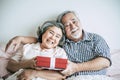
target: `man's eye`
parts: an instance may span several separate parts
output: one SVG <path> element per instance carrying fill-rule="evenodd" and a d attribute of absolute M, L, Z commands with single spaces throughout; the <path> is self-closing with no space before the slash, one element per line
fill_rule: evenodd
<path fill-rule="evenodd" d="M 73 24 L 76 24 L 77 22 L 78 21 L 73 21 Z"/>
<path fill-rule="evenodd" d="M 66 24 L 65 27 L 69 27 L 70 24 Z"/>

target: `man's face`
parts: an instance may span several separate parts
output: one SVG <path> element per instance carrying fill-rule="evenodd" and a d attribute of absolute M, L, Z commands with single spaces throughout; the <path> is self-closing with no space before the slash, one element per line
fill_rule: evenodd
<path fill-rule="evenodd" d="M 59 43 L 60 39 L 61 41 L 62 35 L 62 30 L 59 28 L 55 26 L 51 27 L 49 27 L 47 31 L 42 35 L 42 40 L 41 47 L 44 48 L 48 49 L 51 48 L 56 47 Z"/>
<path fill-rule="evenodd" d="M 67 13 L 69 14 L 64 15 L 62 19 L 62 24 L 64 25 L 67 38 L 73 40 L 74 41 L 80 39 L 82 36 L 82 27 L 78 18 L 72 13 Z"/>

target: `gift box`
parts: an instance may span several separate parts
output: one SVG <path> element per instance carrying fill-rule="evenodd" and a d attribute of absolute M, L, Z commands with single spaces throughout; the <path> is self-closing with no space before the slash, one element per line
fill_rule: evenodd
<path fill-rule="evenodd" d="M 67 66 L 67 59 L 59 58 L 49 57 L 37 56 L 36 59 L 36 66 L 39 67 L 43 67 L 47 69 L 51 69 L 58 70 L 65 69 Z"/>

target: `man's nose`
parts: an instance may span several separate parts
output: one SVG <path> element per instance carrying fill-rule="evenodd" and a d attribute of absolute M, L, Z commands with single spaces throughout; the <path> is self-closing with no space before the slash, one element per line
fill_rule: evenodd
<path fill-rule="evenodd" d="M 70 25 L 71 29 L 74 29 L 76 27 L 72 22 Z"/>

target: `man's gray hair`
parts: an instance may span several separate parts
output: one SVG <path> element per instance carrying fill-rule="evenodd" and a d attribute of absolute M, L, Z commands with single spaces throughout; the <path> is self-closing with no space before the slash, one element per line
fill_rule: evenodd
<path fill-rule="evenodd" d="M 38 34 L 38 41 L 41 42 L 42 42 L 42 35 L 47 31 L 49 27 L 51 27 L 55 26 L 61 29 L 62 33 L 62 37 L 59 43 L 60 46 L 62 46 L 65 40 L 65 35 L 64 37 L 65 33 L 65 32 L 62 24 L 58 22 L 54 21 L 47 21 L 43 23 L 43 25 L 38 27 L 37 36 Z"/>
<path fill-rule="evenodd" d="M 57 22 L 62 23 L 62 20 L 63 16 L 69 13 L 73 13 L 79 20 L 78 16 L 79 17 L 77 13 L 78 12 L 72 11 L 64 11 L 64 12 L 59 15 L 58 14 L 57 21 Z"/>

